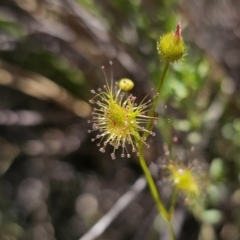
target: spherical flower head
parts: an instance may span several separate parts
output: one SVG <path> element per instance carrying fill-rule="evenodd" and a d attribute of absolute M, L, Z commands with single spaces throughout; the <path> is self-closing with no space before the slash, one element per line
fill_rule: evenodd
<path fill-rule="evenodd" d="M 121 90 L 124 89 L 130 89 L 129 85 L 133 87 L 133 82 L 131 83 L 129 79 L 124 79 L 124 80 L 113 86 L 113 84 L 106 84 L 103 89 L 98 89 L 98 92 L 92 90 L 94 97 L 89 102 L 96 105 L 92 112 L 93 120 L 88 121 L 94 125 L 92 125 L 93 129 L 89 130 L 89 133 L 98 129 L 99 133 L 92 141 L 100 138 L 100 143 L 98 143 L 101 152 L 105 152 L 105 147 L 109 144 L 113 146 L 113 151 L 111 154 L 112 159 L 115 159 L 115 151 L 120 147 L 122 148 L 122 152 L 121 156 L 123 157 L 127 156 L 128 158 L 131 156 L 126 145 L 130 145 L 131 151 L 137 154 L 137 147 L 139 142 L 143 142 L 148 147 L 150 146 L 146 143 L 146 139 L 142 137 L 142 132 L 147 132 L 154 137 L 155 133 L 144 128 L 144 126 L 151 120 L 155 125 L 156 119 L 148 115 L 148 110 L 151 104 L 151 100 L 143 101 L 139 104 L 136 103 L 136 97 L 131 94 L 127 94 Z"/>
<path fill-rule="evenodd" d="M 181 26 L 179 22 L 177 25 L 176 31 L 163 35 L 157 43 L 157 49 L 158 53 L 164 61 L 171 63 L 175 63 L 181 60 L 185 53 L 185 46 L 184 41 L 181 35 Z"/>

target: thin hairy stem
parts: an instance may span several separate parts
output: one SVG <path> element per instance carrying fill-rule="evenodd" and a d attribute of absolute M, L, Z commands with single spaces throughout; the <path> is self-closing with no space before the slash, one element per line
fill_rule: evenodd
<path fill-rule="evenodd" d="M 170 239 L 172 240 L 176 240 L 175 234 L 172 226 L 171 219 L 174 209 L 178 191 L 174 192 L 173 197 L 170 206 L 170 208 L 169 213 L 166 209 L 162 201 L 158 190 L 151 174 L 145 160 L 143 153 L 143 143 L 138 141 L 138 148 L 140 164 L 147 180 L 150 191 L 155 202 L 158 210 L 161 215 L 165 218 L 168 224 L 169 228 Z M 169 62 L 166 62 L 161 78 L 157 87 L 157 93 L 154 99 L 151 112 L 152 116 L 154 116 L 157 105 L 162 87 L 169 67 Z M 143 138 L 147 138 L 149 134 L 149 132 L 153 126 L 153 123 L 149 122 L 146 127 L 147 131 L 143 133 Z"/>
<path fill-rule="evenodd" d="M 138 146 L 139 157 L 140 163 L 148 183 L 150 190 L 160 214 L 162 214 L 168 221 L 169 219 L 169 214 L 163 204 L 156 186 L 151 174 L 149 170 L 143 155 L 143 143 L 139 141 Z M 160 90 L 161 90 L 166 74 L 169 67 L 169 62 L 166 62 L 161 78 L 157 87 L 157 94 L 154 100 L 152 107 L 152 113 L 154 113 L 158 102 Z M 152 123 L 150 122 L 149 122 L 146 127 L 146 128 L 149 132 L 152 127 Z M 143 135 L 143 138 L 148 137 L 149 133 L 147 132 L 146 131 Z"/>
<path fill-rule="evenodd" d="M 169 67 L 169 62 L 166 62 L 161 78 L 157 87 L 156 93 L 157 93 L 154 99 L 152 106 L 152 109 L 151 113 L 153 117 L 157 106 L 157 104 L 159 99 L 160 93 L 161 90 Z M 152 127 L 152 124 L 154 123 L 148 122 L 147 127 L 146 125 L 146 130 L 150 131 Z M 145 132 L 143 135 L 143 137 L 147 138 L 149 134 L 149 132 Z M 140 149 L 142 149 L 143 145 L 144 144 L 140 143 Z"/>
<path fill-rule="evenodd" d="M 160 92 L 162 88 L 166 75 L 167 72 L 169 67 L 169 62 L 166 62 L 164 68 L 161 78 L 158 84 L 156 92 L 157 92 L 157 94 L 155 98 L 154 99 L 152 107 L 153 111 L 155 111 L 159 98 L 160 94 Z"/>
<path fill-rule="evenodd" d="M 155 201 L 157 208 L 160 214 L 162 214 L 165 218 L 165 219 L 169 221 L 169 215 L 166 209 L 163 204 L 158 191 L 155 183 L 147 165 L 143 155 L 142 151 L 143 150 L 139 151 L 139 156 L 140 164 L 141 166 L 148 183 L 152 196 Z"/>

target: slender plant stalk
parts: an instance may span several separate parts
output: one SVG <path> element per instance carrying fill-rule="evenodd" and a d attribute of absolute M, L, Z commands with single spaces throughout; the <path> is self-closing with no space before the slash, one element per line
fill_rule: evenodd
<path fill-rule="evenodd" d="M 173 229 L 171 221 L 171 217 L 170 212 L 167 211 L 161 199 L 155 183 L 150 172 L 143 155 L 141 150 L 139 157 L 140 163 L 150 189 L 150 191 L 154 200 L 155 200 L 156 205 L 159 212 L 164 217 L 168 224 L 169 228 L 170 239 L 172 240 L 176 240 L 175 234 Z M 174 202 L 176 199 L 177 195 L 175 197 L 175 193 L 174 196 L 174 201 L 172 201 L 171 202 L 171 207 L 175 208 L 174 207 L 175 205 Z M 173 208 L 172 211 L 174 210 Z M 177 191 L 176 193 L 177 194 Z"/>
<path fill-rule="evenodd" d="M 168 222 L 170 236 L 171 238 L 171 240 L 176 240 L 176 238 L 173 228 L 171 221 Z"/>
<path fill-rule="evenodd" d="M 160 213 L 169 221 L 169 215 L 161 200 L 160 196 L 154 181 L 147 165 L 142 152 L 143 151 L 139 152 L 139 158 L 141 166 L 146 178 L 152 195 L 154 199 L 159 212 Z"/>
<path fill-rule="evenodd" d="M 166 62 L 164 68 L 161 78 L 158 84 L 156 92 L 157 92 L 157 95 L 154 100 L 152 107 L 153 111 L 155 111 L 159 98 L 160 94 L 160 92 L 162 88 L 165 78 L 167 72 L 169 67 L 169 62 Z"/>
<path fill-rule="evenodd" d="M 152 106 L 152 115 L 153 117 L 157 106 L 160 94 L 160 92 L 162 88 L 166 75 L 167 72 L 169 67 L 169 62 L 166 62 L 164 68 L 161 78 L 157 87 L 156 93 L 157 91 L 156 97 L 154 99 Z M 149 122 L 146 127 L 146 129 L 150 131 L 152 127 L 152 123 L 150 122 Z M 146 130 L 146 132 L 144 132 L 143 137 L 146 138 L 147 138 L 149 134 Z M 142 149 L 143 145 L 142 141 L 140 144 L 140 149 Z"/>
<path fill-rule="evenodd" d="M 169 210 L 169 212 L 168 210 L 169 214 L 170 220 L 172 219 L 176 203 L 179 191 L 179 188 L 177 187 L 175 187 L 172 194 L 171 199 Z"/>
<path fill-rule="evenodd" d="M 139 141 L 138 142 L 138 148 L 140 164 L 142 169 L 144 173 L 149 186 L 150 191 L 155 202 L 158 210 L 161 215 L 165 218 L 168 224 L 169 228 L 169 232 L 171 239 L 172 240 L 176 240 L 176 239 L 172 225 L 170 212 L 168 212 L 163 203 L 160 196 L 155 183 L 147 165 L 143 154 L 143 143 Z M 164 82 L 165 77 L 169 67 L 169 62 L 166 62 L 161 78 L 157 87 L 157 94 L 154 100 L 152 107 L 152 114 L 154 115 L 155 110 L 159 99 L 160 92 Z M 172 211 L 175 209 L 172 209 L 175 205 L 174 201 L 176 201 L 175 196 L 172 201 L 170 206 L 171 206 L 170 210 Z M 148 123 L 146 127 L 146 129 L 150 131 L 152 127 L 152 123 Z M 147 138 L 149 133 L 145 132 L 143 136 L 144 138 L 146 137 Z"/>

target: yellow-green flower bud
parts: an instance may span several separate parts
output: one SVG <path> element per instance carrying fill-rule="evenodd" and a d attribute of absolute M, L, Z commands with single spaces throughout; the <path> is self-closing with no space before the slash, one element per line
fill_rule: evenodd
<path fill-rule="evenodd" d="M 184 41 L 181 35 L 181 26 L 179 22 L 176 29 L 176 31 L 163 35 L 157 43 L 157 49 L 158 53 L 164 61 L 171 63 L 174 63 L 180 60 L 184 56 L 185 52 L 185 46 Z"/>
<path fill-rule="evenodd" d="M 122 78 L 124 79 L 121 79 L 118 83 L 119 88 L 124 91 L 130 91 L 134 86 L 134 85 L 133 81 L 127 78 Z"/>

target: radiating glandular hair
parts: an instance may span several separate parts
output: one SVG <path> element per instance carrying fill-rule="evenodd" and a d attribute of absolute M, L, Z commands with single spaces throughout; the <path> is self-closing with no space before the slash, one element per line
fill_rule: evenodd
<path fill-rule="evenodd" d="M 136 104 L 136 97 L 122 90 L 130 89 L 134 86 L 129 79 L 123 79 L 114 85 L 112 79 L 110 85 L 107 81 L 106 75 L 104 71 L 104 67 L 102 67 L 106 81 L 106 85 L 96 91 L 91 89 L 91 92 L 95 95 L 88 101 L 95 106 L 92 112 L 92 120 L 87 121 L 92 124 L 92 129 L 87 131 L 90 133 L 94 131 L 98 132 L 95 138 L 91 138 L 93 142 L 99 139 L 100 142 L 97 144 L 103 154 L 107 145 L 109 144 L 113 146 L 113 151 L 111 154 L 112 159 L 115 159 L 115 153 L 118 148 L 122 148 L 121 157 L 131 157 L 129 149 L 130 146 L 131 152 L 138 154 L 138 145 L 143 143 L 146 147 L 150 147 L 146 142 L 146 137 L 142 137 L 145 132 L 149 135 L 155 136 L 154 132 L 146 129 L 145 127 L 147 123 L 151 122 L 152 124 L 156 124 L 156 118 L 148 115 L 152 101 L 144 99 L 140 104 Z"/>

